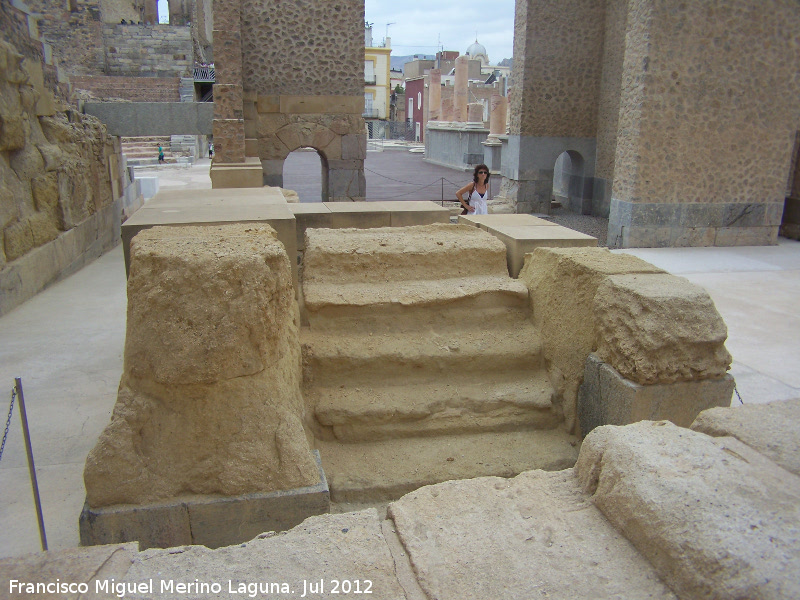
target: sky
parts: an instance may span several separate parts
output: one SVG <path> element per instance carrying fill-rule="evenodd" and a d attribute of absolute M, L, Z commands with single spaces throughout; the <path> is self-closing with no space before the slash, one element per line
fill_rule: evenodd
<path fill-rule="evenodd" d="M 387 23 L 394 23 L 388 26 L 388 34 L 391 39 L 392 56 L 419 54 L 435 54 L 438 49 L 437 44 L 441 44 L 444 50 L 455 50 L 463 54 L 476 37 L 481 44 L 485 46 L 491 63 L 496 64 L 503 59 L 512 57 L 515 0 L 498 0 L 467 2 L 452 0 L 365 0 L 365 20 L 373 25 L 373 44 L 380 45 L 386 36 Z"/>

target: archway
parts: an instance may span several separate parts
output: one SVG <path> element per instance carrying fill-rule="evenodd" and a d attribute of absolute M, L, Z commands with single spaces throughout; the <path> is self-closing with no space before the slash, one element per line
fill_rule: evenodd
<path fill-rule="evenodd" d="M 569 211 L 578 214 L 592 214 L 592 199 L 590 185 L 590 181 L 585 177 L 583 156 L 579 152 L 572 150 L 568 150 L 561 153 L 556 160 L 554 168 L 553 183 L 553 197 L 555 201 L 559 202 Z"/>
<path fill-rule="evenodd" d="M 297 149 L 289 154 L 283 162 L 283 188 L 297 192 L 301 202 L 313 202 L 328 201 L 328 165 L 325 156 L 314 148 L 305 146 Z"/>

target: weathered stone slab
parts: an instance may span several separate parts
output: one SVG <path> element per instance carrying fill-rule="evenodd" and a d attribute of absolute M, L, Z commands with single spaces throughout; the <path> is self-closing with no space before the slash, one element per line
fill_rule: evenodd
<path fill-rule="evenodd" d="M 528 214 L 496 214 L 480 215 L 468 214 L 466 215 L 459 215 L 458 222 L 461 224 L 473 225 L 481 228 L 485 230 L 489 227 L 494 226 L 558 226 L 555 222 L 544 219 Z"/>
<path fill-rule="evenodd" d="M 225 162 L 220 162 L 215 159 L 211 166 L 210 173 L 213 188 L 260 188 L 263 184 L 263 171 L 259 157 L 244 157 L 245 139 L 242 131 L 241 141 L 241 159 L 238 155 Z"/>
<path fill-rule="evenodd" d="M 593 502 L 651 563 L 679 597 L 730 600 L 742 598 L 779 599 L 800 597 L 800 479 L 734 438 L 714 438 L 664 422 L 645 422 L 623 427 L 603 427 L 595 429 L 584 441 L 575 470 L 587 491 L 593 494 Z"/>
<path fill-rule="evenodd" d="M 155 227 L 138 234 L 131 245 L 131 272 L 128 281 L 128 310 L 124 373 L 112 420 L 87 458 L 85 473 L 87 503 L 93 508 L 124 504 L 142 504 L 172 500 L 184 495 L 209 494 L 232 496 L 292 489 L 317 483 L 318 474 L 303 428 L 304 405 L 300 392 L 301 373 L 297 305 L 294 299 L 290 260 L 271 227 L 242 224 L 204 227 Z"/>
<path fill-rule="evenodd" d="M 597 246 L 597 238 L 560 226 L 532 226 L 528 225 L 518 226 L 486 224 L 485 229 L 504 243 L 507 249 L 507 259 L 509 274 L 517 278 L 523 266 L 525 255 L 540 247 L 574 247 Z"/>
<path fill-rule="evenodd" d="M 50 600 L 77 600 L 81 598 L 100 598 L 95 593 L 96 582 L 111 579 L 121 580 L 126 574 L 140 551 L 135 543 L 100 546 L 54 550 L 17 557 L 0 559 L 0 579 L 4 598 L 34 598 Z M 83 583 L 87 584 L 88 593 L 82 595 L 75 586 L 74 592 L 58 593 L 27 593 L 27 587 L 11 589 L 12 581 L 36 584 L 73 583 L 78 584 Z"/>
<path fill-rule="evenodd" d="M 509 480 L 493 477 L 447 482 L 419 489 L 390 504 L 389 514 L 407 551 L 420 584 L 428 597 L 443 600 L 456 600 L 547 597 L 552 599 L 675 598 L 647 562 L 608 522 L 581 491 L 571 469 L 558 472 L 530 471 Z"/>
<path fill-rule="evenodd" d="M 668 420 L 679 426 L 688 427 L 699 413 L 710 407 L 729 407 L 735 383 L 729 373 L 720 378 L 660 384 L 641 385 L 624 378 L 611 366 L 601 360 L 594 353 L 587 357 L 584 378 L 579 390 L 578 403 L 578 417 L 582 432 L 586 434 L 600 425 L 624 425 L 644 420 Z"/>
<path fill-rule="evenodd" d="M 722 377 L 730 366 L 731 357 L 724 345 L 728 330 L 707 291 L 683 278 L 667 274 L 627 274 L 607 277 L 598 288 L 594 300 L 594 309 L 597 319 L 597 353 L 601 360 L 610 364 L 625 378 L 641 384 L 663 383 Z"/>
<path fill-rule="evenodd" d="M 766 456 L 785 469 L 800 477 L 800 399 L 789 400 L 757 405 L 748 405 L 730 409 L 718 408 L 709 409 L 700 414 L 691 425 L 691 429 L 713 436 L 729 436 L 734 437 Z"/>
<path fill-rule="evenodd" d="M 131 595 L 127 598 L 158 598 L 162 600 L 184 600 L 188 594 L 160 587 L 162 581 L 220 583 L 221 593 L 198 591 L 189 595 L 199 600 L 224 597 L 299 598 L 305 593 L 307 598 L 328 598 L 355 597 L 356 584 L 362 595 L 368 589 L 371 594 L 362 596 L 390 600 L 405 600 L 406 596 L 395 575 L 394 561 L 381 530 L 380 522 L 375 508 L 359 512 L 311 517 L 289 532 L 262 535 L 244 544 L 211 550 L 200 546 L 166 550 L 151 549 L 139 554 L 123 581 L 136 583 L 153 579 L 154 594 Z M 321 580 L 324 587 L 320 594 L 310 586 L 318 586 Z M 336 591 L 334 580 L 340 581 Z M 269 587 L 259 589 L 258 583 Z M 343 589 L 350 589 L 349 594 L 344 594 Z M 248 584 L 255 587 L 247 591 Z"/>

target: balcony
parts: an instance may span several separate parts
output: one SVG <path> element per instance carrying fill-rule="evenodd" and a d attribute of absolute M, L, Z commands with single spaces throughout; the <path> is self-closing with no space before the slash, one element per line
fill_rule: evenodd
<path fill-rule="evenodd" d="M 365 85 L 376 85 L 376 81 L 377 81 L 375 76 L 369 77 L 371 76 L 365 76 Z"/>
<path fill-rule="evenodd" d="M 205 65 L 207 66 L 194 67 L 193 72 L 193 77 L 195 82 L 206 82 L 215 83 L 215 69 L 214 65 Z"/>
<path fill-rule="evenodd" d="M 379 109 L 366 108 L 363 110 L 362 117 L 365 118 L 381 118 Z"/>

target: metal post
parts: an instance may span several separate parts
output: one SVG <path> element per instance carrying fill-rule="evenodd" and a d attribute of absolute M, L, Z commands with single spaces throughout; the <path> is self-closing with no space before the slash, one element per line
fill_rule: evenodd
<path fill-rule="evenodd" d="M 19 401 L 21 419 L 31 482 L 37 514 L 41 544 L 44 551 L 48 549 L 47 544 L 43 516 L 36 475 L 31 443 L 23 394 L 22 384 L 20 378 L 15 378 L 15 382 Z"/>

